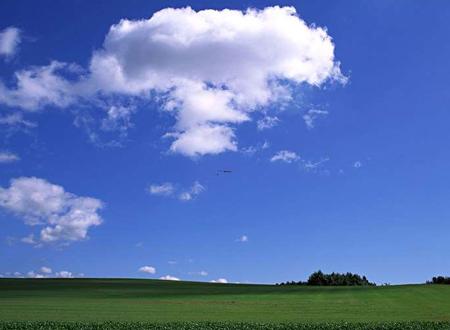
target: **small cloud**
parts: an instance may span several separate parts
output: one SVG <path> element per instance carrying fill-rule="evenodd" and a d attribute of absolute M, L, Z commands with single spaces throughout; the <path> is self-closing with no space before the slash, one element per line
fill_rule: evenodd
<path fill-rule="evenodd" d="M 73 274 L 71 273 L 73 272 L 67 271 L 59 271 L 61 272 L 56 272 L 55 275 L 56 277 L 61 278 L 74 278 Z"/>
<path fill-rule="evenodd" d="M 303 115 L 303 118 L 307 127 L 310 129 L 314 128 L 314 121 L 319 117 L 323 117 L 327 115 L 328 115 L 328 111 L 312 109 L 307 112 L 307 113 Z"/>
<path fill-rule="evenodd" d="M 254 155 L 257 151 L 257 147 L 253 146 L 248 146 L 250 147 L 243 147 L 241 150 L 241 152 L 249 156 L 250 156 Z"/>
<path fill-rule="evenodd" d="M 323 164 L 329 161 L 330 160 L 327 156 L 327 158 L 323 158 L 316 162 L 311 161 L 307 160 L 309 161 L 302 160 L 300 163 L 301 163 L 301 168 L 307 172 L 312 172 L 314 173 L 320 170 L 323 172 Z"/>
<path fill-rule="evenodd" d="M 168 264 L 173 265 L 177 264 L 177 261 L 173 260 L 169 260 L 168 263 Z"/>
<path fill-rule="evenodd" d="M 224 284 L 228 283 L 228 280 L 224 278 L 218 278 L 220 279 L 209 281 L 212 283 L 220 283 Z"/>
<path fill-rule="evenodd" d="M 119 131 L 123 138 L 127 135 L 127 130 L 133 126 L 131 120 L 131 116 L 135 110 L 134 107 L 116 106 L 110 106 L 106 111 L 107 116 L 102 120 L 100 128 L 104 131 Z"/>
<path fill-rule="evenodd" d="M 152 184 L 148 189 L 149 193 L 153 195 L 168 196 L 172 195 L 173 194 L 175 189 L 172 183 L 166 182 L 167 183 L 159 184 Z"/>
<path fill-rule="evenodd" d="M 277 125 L 281 121 L 277 118 L 279 117 L 274 116 L 274 117 L 267 116 L 257 121 L 257 129 L 261 131 L 262 130 L 269 129 Z"/>
<path fill-rule="evenodd" d="M 295 152 L 286 150 L 280 150 L 282 151 L 278 151 L 270 160 L 271 162 L 280 161 L 288 163 L 290 163 L 298 161 L 300 158 Z"/>
<path fill-rule="evenodd" d="M 206 276 L 208 276 L 208 272 L 207 272 L 203 270 L 202 271 L 196 272 L 190 272 L 187 274 L 191 275 Z"/>
<path fill-rule="evenodd" d="M 141 272 L 151 274 L 155 274 L 156 272 L 156 268 L 155 268 L 151 266 L 142 266 L 144 267 L 140 267 L 138 271 Z"/>
<path fill-rule="evenodd" d="M 28 244 L 37 244 L 37 243 L 34 237 L 34 234 L 31 234 L 25 237 L 21 238 L 21 242 Z"/>
<path fill-rule="evenodd" d="M 177 196 L 178 199 L 182 201 L 188 201 L 192 200 L 201 193 L 207 189 L 197 181 L 195 181 L 192 186 L 188 189 L 184 190 L 176 188 L 172 183 L 168 182 L 161 184 L 153 184 L 148 188 L 148 192 L 153 195 L 157 195 L 167 197 L 172 197 Z"/>
<path fill-rule="evenodd" d="M 52 269 L 48 267 L 47 267 L 44 266 L 40 268 L 40 272 L 44 274 L 50 274 L 52 273 Z"/>
<path fill-rule="evenodd" d="M 180 281 L 180 279 L 176 277 L 169 275 L 165 275 L 167 276 L 163 276 L 159 278 L 162 280 L 176 281 Z"/>
<path fill-rule="evenodd" d="M 140 248 L 144 246 L 144 243 L 142 242 L 137 242 L 135 245 L 136 248 Z"/>
<path fill-rule="evenodd" d="M 3 163 L 10 163 L 15 162 L 20 160 L 19 156 L 18 156 L 15 154 L 8 152 L 7 152 L 3 151 L 5 152 L 0 152 L 0 164 Z"/>
<path fill-rule="evenodd" d="M 45 276 L 41 274 L 37 273 L 33 272 L 35 271 L 30 271 L 27 273 L 27 277 L 32 278 L 45 278 Z"/>
<path fill-rule="evenodd" d="M 12 26 L 6 28 L 0 32 L 0 56 L 2 55 L 7 58 L 11 58 L 16 54 L 18 46 L 21 40 L 21 31 L 17 28 Z"/>
<path fill-rule="evenodd" d="M 358 168 L 362 167 L 362 163 L 360 161 L 356 161 L 353 165 L 354 168 Z"/>
<path fill-rule="evenodd" d="M 254 146 L 250 146 L 241 148 L 240 151 L 242 153 L 248 156 L 252 156 L 256 153 L 262 150 L 266 149 L 270 147 L 270 144 L 266 141 L 263 142 L 265 143 L 260 143 Z"/>
<path fill-rule="evenodd" d="M 204 191 L 206 188 L 201 184 L 197 181 L 195 181 L 191 188 L 187 191 L 180 193 L 179 198 L 180 200 L 185 201 L 189 201 L 191 200 Z"/>
<path fill-rule="evenodd" d="M 249 238 L 248 240 L 248 236 L 244 235 L 243 235 L 237 239 L 238 242 L 242 242 L 243 243 L 248 242 Z"/>

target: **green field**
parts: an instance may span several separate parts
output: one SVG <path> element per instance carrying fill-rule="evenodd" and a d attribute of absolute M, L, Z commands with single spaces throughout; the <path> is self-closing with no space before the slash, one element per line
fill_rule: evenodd
<path fill-rule="evenodd" d="M 321 287 L 219 284 L 149 280 L 107 279 L 0 279 L 0 321 L 88 321 L 92 322 L 111 321 L 135 321 L 158 322 L 181 321 L 268 322 L 270 323 L 299 322 L 305 323 L 326 322 L 444 321 L 450 321 L 450 286 L 432 285 L 413 285 L 374 287 Z"/>

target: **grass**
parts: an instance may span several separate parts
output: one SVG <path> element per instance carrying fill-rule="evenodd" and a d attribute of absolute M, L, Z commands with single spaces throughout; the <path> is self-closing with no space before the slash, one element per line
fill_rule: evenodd
<path fill-rule="evenodd" d="M 378 287 L 309 287 L 203 283 L 148 280 L 114 279 L 0 279 L 0 321 L 63 321 L 101 322 L 105 321 L 142 322 L 200 321 L 229 322 L 293 323 L 352 322 L 421 321 L 450 321 L 450 286 L 432 285 L 413 285 Z"/>

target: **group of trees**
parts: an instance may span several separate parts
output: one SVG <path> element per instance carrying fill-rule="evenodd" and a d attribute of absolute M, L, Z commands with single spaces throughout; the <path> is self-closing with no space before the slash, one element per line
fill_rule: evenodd
<path fill-rule="evenodd" d="M 320 286 L 371 286 L 376 284 L 372 283 L 367 280 L 366 276 L 362 276 L 348 272 L 344 274 L 338 273 L 325 274 L 320 270 L 311 274 L 306 282 L 301 281 L 295 282 L 296 281 L 287 282 L 283 282 L 276 285 L 297 285 Z"/>
<path fill-rule="evenodd" d="M 427 281 L 427 284 L 450 284 L 450 277 L 438 276 L 432 278 L 432 281 Z"/>

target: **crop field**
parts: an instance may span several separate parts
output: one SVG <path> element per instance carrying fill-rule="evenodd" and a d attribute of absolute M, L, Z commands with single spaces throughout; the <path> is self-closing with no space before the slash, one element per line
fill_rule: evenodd
<path fill-rule="evenodd" d="M 203 330 L 274 330 L 445 330 L 450 329 L 450 323 L 446 322 L 401 322 L 379 323 L 286 323 L 278 324 L 268 323 L 212 322 L 185 322 L 163 323 L 123 322 L 106 322 L 102 323 L 74 322 L 6 322 L 0 324 L 0 330 L 104 330 Z"/>
<path fill-rule="evenodd" d="M 413 285 L 374 287 L 321 287 L 221 284 L 148 280 L 106 279 L 0 279 L 0 330 L 9 329 L 199 329 L 383 329 L 450 329 L 450 286 L 440 285 Z"/>

